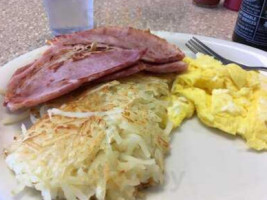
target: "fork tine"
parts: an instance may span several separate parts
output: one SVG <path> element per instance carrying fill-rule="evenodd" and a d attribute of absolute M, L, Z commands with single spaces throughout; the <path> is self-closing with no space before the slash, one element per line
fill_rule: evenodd
<path fill-rule="evenodd" d="M 193 38 L 193 39 L 196 45 L 197 44 L 201 49 L 205 49 L 206 52 L 210 52 L 208 54 L 218 58 L 219 60 L 223 60 L 224 58 L 218 54 L 202 42 L 198 39 L 194 37 Z"/>
<path fill-rule="evenodd" d="M 187 43 L 185 44 L 187 48 L 191 50 L 193 53 L 197 54 L 199 52 L 196 50 L 192 47 L 191 47 L 189 43 Z"/>
<path fill-rule="evenodd" d="M 192 40 L 187 41 L 189 42 L 190 45 L 191 43 L 191 47 L 192 46 L 199 52 L 205 54 L 212 55 L 210 53 L 203 48 L 200 47 L 196 42 L 191 39 Z"/>

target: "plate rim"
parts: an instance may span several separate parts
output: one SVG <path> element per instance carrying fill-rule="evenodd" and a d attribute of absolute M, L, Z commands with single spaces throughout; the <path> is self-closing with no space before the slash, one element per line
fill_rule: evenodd
<path fill-rule="evenodd" d="M 167 39 L 166 37 L 176 38 L 177 36 L 177 40 L 182 41 L 181 37 L 182 38 L 186 38 L 194 36 L 198 37 L 204 40 L 205 41 L 211 42 L 211 43 L 215 41 L 215 42 L 220 44 L 223 43 L 227 44 L 227 46 L 232 45 L 232 44 L 238 48 L 244 48 L 251 51 L 251 52 L 261 56 L 259 57 L 267 60 L 267 53 L 263 52 L 265 51 L 260 50 L 241 44 L 236 43 L 229 41 L 219 39 L 210 37 L 202 36 L 191 34 L 182 33 L 163 31 L 158 31 L 154 33 L 161 35 L 160 36 L 164 35 L 167 36 L 163 38 Z M 6 64 L 1 67 L 0 68 L 0 72 L 1 74 L 1 70 L 6 70 L 6 68 L 12 66 L 14 62 L 15 63 L 16 63 L 23 59 L 31 57 L 32 54 L 38 54 L 42 51 L 44 51 L 47 46 L 42 46 L 42 47 L 35 49 L 19 56 L 6 63 Z M 2 197 L 5 198 L 5 196 L 1 196 L 1 193 L 0 196 L 0 200 Z M 178 139 L 177 137 L 176 135 L 176 139 Z M 23 66 L 22 64 L 21 68 Z"/>

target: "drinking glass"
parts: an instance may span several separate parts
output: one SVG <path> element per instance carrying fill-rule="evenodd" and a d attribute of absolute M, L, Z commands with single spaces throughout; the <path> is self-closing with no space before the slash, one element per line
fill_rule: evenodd
<path fill-rule="evenodd" d="M 93 15 L 93 0 L 43 0 L 44 5 L 46 10 L 49 21 L 50 30 L 54 36 L 69 33 L 85 30 L 93 28 L 94 24 Z"/>

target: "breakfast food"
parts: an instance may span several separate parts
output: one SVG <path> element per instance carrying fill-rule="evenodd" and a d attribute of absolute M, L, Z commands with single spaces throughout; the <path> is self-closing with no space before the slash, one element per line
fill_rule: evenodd
<path fill-rule="evenodd" d="M 196 110 L 198 118 L 206 125 L 212 127 L 217 128 L 227 133 L 234 135 L 239 135 L 246 140 L 248 146 L 256 150 L 267 150 L 267 144 L 267 78 L 256 71 L 246 71 L 234 64 L 224 65 L 220 62 L 209 56 L 201 54 L 198 54 L 197 59 L 186 58 L 185 60 L 189 66 L 188 71 L 177 77 L 172 89 L 173 94 L 177 96 L 181 96 L 185 98 L 193 104 Z M 183 109 L 185 114 L 193 112 L 189 109 Z"/>
<path fill-rule="evenodd" d="M 121 70 L 114 73 L 100 78 L 95 81 L 98 82 L 105 82 L 115 80 L 122 78 L 127 77 L 131 75 L 135 74 L 142 71 L 146 69 L 146 65 L 144 63 L 140 62 L 138 63 L 133 66 L 126 69 Z"/>
<path fill-rule="evenodd" d="M 131 67 L 129 67 L 126 69 L 121 70 L 112 74 L 102 77 L 96 80 L 96 82 L 102 82 L 116 80 L 120 78 L 127 77 L 131 75 L 135 74 L 142 71 L 152 72 L 157 74 L 176 73 L 182 72 L 186 71 L 187 67 L 187 65 L 185 62 L 181 61 L 175 61 L 177 62 L 173 62 L 164 64 L 156 64 L 146 63 L 140 62 Z"/>
<path fill-rule="evenodd" d="M 85 44 L 89 44 L 93 42 L 96 42 L 109 45 L 110 46 L 114 46 L 122 48 L 131 49 L 137 49 L 141 50 L 148 49 L 145 53 L 142 58 L 143 61 L 157 63 L 164 63 L 173 62 L 184 59 L 184 53 L 175 45 L 169 43 L 165 40 L 155 35 L 151 34 L 149 30 L 148 31 L 144 31 L 132 28 L 124 27 L 102 27 L 90 30 L 67 35 L 62 35 L 57 37 L 47 42 L 55 45 L 62 45 L 66 46 L 68 45 Z"/>
<path fill-rule="evenodd" d="M 58 198 L 75 199 L 77 198 L 87 200 L 91 197 L 98 199 L 116 200 L 121 199 L 136 199 L 141 188 L 163 182 L 164 162 L 164 156 L 169 148 L 169 135 L 172 128 L 168 122 L 167 110 L 170 82 L 167 78 L 154 77 L 140 74 L 129 78 L 111 82 L 87 89 L 77 96 L 66 100 L 66 103 L 57 108 L 52 108 L 28 130 L 24 129 L 24 133 L 20 135 L 8 150 L 6 161 L 9 167 L 15 172 L 16 178 L 22 186 L 33 187 L 41 191 L 43 198 L 47 200 Z"/>
<path fill-rule="evenodd" d="M 135 64 L 140 59 L 142 52 L 135 50 L 124 50 L 120 49 L 92 53 L 90 51 L 86 56 L 86 53 L 77 51 L 72 47 L 64 47 L 62 48 L 52 47 L 45 53 L 46 54 L 26 69 L 16 73 L 11 79 L 9 83 L 7 92 L 5 96 L 5 105 L 11 110 L 16 110 L 25 107 L 31 107 L 63 95 L 79 87 L 84 83 L 90 82 L 105 75 Z M 76 58 L 78 53 L 80 57 Z M 61 61 L 63 57 L 65 61 Z"/>
<path fill-rule="evenodd" d="M 156 36 L 147 31 L 143 31 L 131 28 L 107 27 L 95 29 L 57 37 L 49 42 L 50 47 L 39 59 L 15 72 L 8 85 L 4 105 L 8 107 L 11 111 L 15 111 L 24 108 L 35 106 L 61 96 L 74 90 L 86 83 L 87 84 L 93 81 L 99 82 L 103 76 L 105 80 L 112 80 L 112 78 L 125 77 L 143 70 L 161 73 L 170 72 L 180 72 L 186 69 L 186 64 L 182 61 L 184 54 L 174 45 L 168 43 L 167 41 Z M 144 63 L 149 62 L 150 64 Z"/>
<path fill-rule="evenodd" d="M 30 118 L 33 124 L 28 130 L 22 124 L 22 134 L 16 137 L 14 143 L 5 151 L 8 167 L 14 172 L 19 185 L 18 191 L 28 186 L 40 191 L 44 200 L 59 199 L 75 200 L 102 199 L 139 199 L 141 189 L 164 182 L 164 157 L 169 150 L 170 133 L 176 127 L 180 126 L 184 120 L 193 116 L 195 112 L 205 125 L 217 128 L 234 135 L 240 135 L 247 140 L 248 145 L 257 150 L 266 149 L 266 124 L 267 80 L 257 72 L 248 72 L 235 65 L 224 65 L 210 57 L 199 54 L 196 59 L 188 58 L 181 60 L 184 56 L 179 49 L 146 31 L 127 28 L 107 27 L 58 37 L 50 41 L 51 48 L 38 60 L 17 70 L 10 82 L 6 97 L 6 105 L 12 110 L 29 107 L 45 102 L 38 107 L 33 107 L 24 114 L 31 113 Z M 66 80 L 61 83 L 50 79 L 53 75 Z M 56 95 L 50 98 L 54 94 L 42 85 L 47 85 L 55 91 Z M 61 96 L 80 86 L 84 86 L 77 90 L 64 96 Z M 59 86 L 66 87 L 65 92 L 59 90 Z M 89 69 L 83 63 L 91 62 Z M 73 67 L 80 70 L 69 73 Z M 14 93 L 14 100 L 8 99 Z M 184 72 L 178 76 L 174 72 Z M 28 79 L 20 81 L 24 76 Z M 25 87 L 19 87 L 25 83 Z"/>
<path fill-rule="evenodd" d="M 168 107 L 173 104 L 170 95 L 170 88 L 176 74 L 163 75 L 167 73 L 178 73 L 187 70 L 187 64 L 182 61 L 184 54 L 175 46 L 147 31 L 143 31 L 131 28 L 104 27 L 91 30 L 58 37 L 49 41 L 50 46 L 41 56 L 31 63 L 18 69 L 13 75 L 9 82 L 5 95 L 4 104 L 10 111 L 14 111 L 31 107 L 30 118 L 33 124 L 28 130 L 22 124 L 22 135 L 17 136 L 13 144 L 5 151 L 7 164 L 14 172 L 21 189 L 31 187 L 40 191 L 45 200 L 60 198 L 87 200 L 91 198 L 102 199 L 136 199 L 140 193 L 140 189 L 163 182 L 164 168 L 164 156 L 169 150 L 169 135 L 174 125 L 168 118 Z M 143 70 L 147 73 L 133 75 Z M 45 113 L 44 107 L 51 107 Z M 74 93 L 69 93 L 78 88 Z M 188 117 L 184 115 L 181 119 Z"/>
<path fill-rule="evenodd" d="M 45 200 L 60 198 L 73 199 L 88 199 L 92 198 L 101 199 L 136 199 L 140 193 L 140 188 L 162 183 L 164 172 L 164 156 L 169 148 L 169 135 L 174 124 L 168 120 L 168 107 L 173 104 L 170 95 L 170 86 L 175 77 L 170 74 L 166 76 L 160 74 L 184 72 L 187 68 L 187 64 L 182 61 L 184 54 L 175 46 L 149 32 L 129 28 L 107 27 L 58 37 L 48 42 L 52 45 L 41 57 L 32 63 L 17 70 L 10 80 L 5 97 L 5 105 L 12 111 L 37 105 L 52 100 L 44 105 L 50 107 L 46 114 L 42 111 L 36 114 L 36 107 L 31 109 L 31 119 L 34 125 L 27 130 L 22 126 L 22 135 L 18 136 L 12 145 L 6 152 L 6 161 L 10 169 L 14 171 L 21 188 L 30 187 L 40 190 Z M 59 99 L 53 100 L 81 86 L 85 86 L 79 95 L 72 93 Z M 142 71 L 152 72 L 157 75 L 142 74 L 133 75 Z M 181 123 L 184 118 L 191 116 L 180 116 Z M 119 78 L 119 81 L 111 81 Z"/>
<path fill-rule="evenodd" d="M 146 63 L 145 66 L 146 66 L 145 70 L 149 72 L 160 73 L 174 73 L 186 71 L 187 67 L 187 64 L 185 62 L 181 61 L 175 61 L 177 62 L 173 62 L 164 64 L 150 64 Z"/>

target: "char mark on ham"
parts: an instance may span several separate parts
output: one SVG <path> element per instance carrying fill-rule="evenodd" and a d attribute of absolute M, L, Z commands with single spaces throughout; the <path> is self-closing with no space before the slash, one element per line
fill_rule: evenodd
<path fill-rule="evenodd" d="M 10 80 L 5 98 L 5 104 L 12 112 L 21 108 L 34 106 L 45 102 L 65 94 L 79 87 L 83 84 L 116 72 L 133 65 L 139 61 L 144 52 L 145 51 L 121 49 L 113 49 L 105 51 L 100 51 L 90 52 L 84 50 L 77 52 L 74 47 L 54 46 L 44 53 L 42 57 L 31 65 L 26 66 L 23 70 L 19 69 Z"/>
<path fill-rule="evenodd" d="M 119 27 L 102 27 L 94 29 L 75 33 L 72 34 L 59 36 L 49 41 L 50 44 L 59 45 L 89 44 L 93 42 L 96 42 L 118 47 L 129 49 L 147 49 L 146 53 L 143 55 L 142 60 L 147 62 L 158 63 L 162 63 L 178 61 L 183 59 L 185 55 L 181 50 L 174 45 L 169 43 L 164 39 L 152 34 L 148 31 L 145 31 L 127 27 L 123 28 Z"/>

